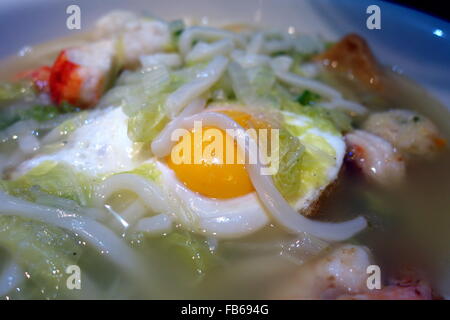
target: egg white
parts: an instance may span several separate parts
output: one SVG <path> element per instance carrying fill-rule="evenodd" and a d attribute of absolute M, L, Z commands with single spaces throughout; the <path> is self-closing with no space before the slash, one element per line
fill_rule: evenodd
<path fill-rule="evenodd" d="M 269 218 L 257 195 L 254 192 L 240 197 L 229 199 L 216 199 L 207 197 L 190 190 L 181 182 L 177 178 L 174 172 L 164 163 L 160 161 L 156 161 L 157 167 L 161 172 L 160 180 L 170 204 L 174 218 L 186 228 L 198 233 L 219 238 L 231 238 L 240 237 L 254 232 L 263 227 L 269 222 Z"/>
<path fill-rule="evenodd" d="M 135 152 L 134 143 L 128 138 L 127 131 L 127 124 L 128 118 L 123 112 L 121 108 L 113 107 L 91 111 L 84 122 L 82 126 L 78 128 L 68 136 L 63 146 L 51 153 L 46 153 L 38 154 L 32 158 L 23 162 L 14 172 L 13 177 L 19 176 L 46 161 L 64 162 L 70 165 L 75 169 L 92 176 L 99 176 L 122 171 L 130 170 L 139 165 L 139 161 L 135 159 Z"/>

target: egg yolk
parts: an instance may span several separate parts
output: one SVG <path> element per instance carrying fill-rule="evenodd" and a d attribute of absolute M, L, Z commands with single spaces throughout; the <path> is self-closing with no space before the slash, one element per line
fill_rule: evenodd
<path fill-rule="evenodd" d="M 246 170 L 245 165 L 237 163 L 237 156 L 241 151 L 236 142 L 222 130 L 205 126 L 202 130 L 202 145 L 200 146 L 194 143 L 195 136 L 195 129 L 181 137 L 180 144 L 185 139 L 190 139 L 191 149 L 190 155 L 185 162 L 181 163 L 174 161 L 172 155 L 168 157 L 167 161 L 168 165 L 175 173 L 179 180 L 183 182 L 189 189 L 208 197 L 222 199 L 239 197 L 255 191 Z M 208 133 L 209 129 L 215 129 L 223 136 L 222 153 L 218 152 L 204 152 L 212 142 Z M 229 154 L 234 155 L 232 163 L 227 163 L 226 158 Z M 197 148 L 201 148 L 201 152 L 195 160 L 195 153 Z"/>
<path fill-rule="evenodd" d="M 203 127 L 201 133 L 202 137 L 202 141 L 201 145 L 194 143 L 195 139 L 195 131 L 194 129 L 180 138 L 179 144 L 185 139 L 190 139 L 190 156 L 186 156 L 187 160 L 182 163 L 178 161 L 173 161 L 172 155 L 167 158 L 168 165 L 175 173 L 178 179 L 183 182 L 186 187 L 205 196 L 212 198 L 225 199 L 243 196 L 254 191 L 254 188 L 249 177 L 244 164 L 238 161 L 238 157 L 246 158 L 243 152 L 239 147 L 234 139 L 221 129 L 208 127 Z M 222 111 L 218 111 L 230 117 L 244 128 L 254 128 L 269 127 L 258 120 L 253 119 L 252 116 L 246 113 L 234 110 L 226 110 Z M 211 143 L 215 140 L 209 132 L 209 129 L 215 129 L 216 133 L 220 132 L 223 141 L 221 150 L 214 150 L 211 152 L 204 152 L 208 147 L 211 151 Z M 200 151 L 195 160 L 195 152 L 201 150 Z M 231 162 L 226 159 L 234 159 Z"/>

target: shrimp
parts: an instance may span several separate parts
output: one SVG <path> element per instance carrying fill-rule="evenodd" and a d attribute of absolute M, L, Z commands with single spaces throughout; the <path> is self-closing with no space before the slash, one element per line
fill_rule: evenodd
<path fill-rule="evenodd" d="M 349 151 L 347 160 L 354 162 L 357 166 L 361 168 L 364 174 L 370 179 L 378 184 L 385 185 L 397 184 L 401 182 L 405 175 L 405 163 L 402 155 L 387 141 L 371 133 L 361 130 L 357 130 L 349 133 L 345 136 L 346 141 Z"/>
<path fill-rule="evenodd" d="M 108 15 L 100 19 L 94 31 L 93 42 L 77 47 L 62 50 L 51 68 L 49 79 L 49 89 L 51 98 L 55 104 L 60 104 L 65 101 L 81 108 L 89 108 L 96 104 L 120 69 L 135 67 L 138 63 L 141 55 L 163 51 L 169 45 L 171 38 L 167 23 L 140 17 L 131 13 L 119 11 Z"/>
<path fill-rule="evenodd" d="M 372 114 L 363 125 L 364 129 L 383 138 L 388 141 L 394 146 L 403 152 L 408 154 L 422 156 L 433 156 L 439 150 L 446 145 L 445 140 L 440 137 L 437 127 L 427 118 L 413 111 L 407 110 L 395 109 L 389 111 Z"/>
<path fill-rule="evenodd" d="M 373 265 L 373 258 L 368 248 L 364 246 L 345 244 L 336 248 L 324 256 L 302 267 L 292 279 L 277 290 L 271 298 L 282 299 L 328 299 L 351 300 L 427 300 L 432 299 L 432 291 L 428 282 L 423 280 L 419 274 L 404 273 L 400 277 L 392 279 L 385 286 L 380 289 L 369 289 L 367 285 L 368 276 L 367 269 L 370 265 Z"/>
<path fill-rule="evenodd" d="M 372 257 L 368 247 L 346 244 L 338 247 L 323 257 L 316 260 L 302 267 L 293 278 L 283 286 L 279 288 L 273 297 L 277 299 L 332 299 L 345 294 L 354 294 L 367 291 L 367 275 L 366 271 L 368 266 L 372 264 Z"/>
<path fill-rule="evenodd" d="M 115 53 L 115 42 L 108 40 L 88 44 L 81 47 L 77 47 L 64 50 L 59 54 L 52 67 L 49 80 L 50 94 L 53 102 L 59 105 L 64 101 L 82 108 L 88 108 L 96 103 L 103 93 L 106 87 L 114 59 Z"/>

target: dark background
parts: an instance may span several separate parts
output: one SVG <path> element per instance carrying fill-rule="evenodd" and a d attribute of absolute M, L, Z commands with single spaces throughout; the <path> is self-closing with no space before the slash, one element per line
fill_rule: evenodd
<path fill-rule="evenodd" d="M 384 0 L 384 1 L 393 3 L 412 8 L 423 12 L 440 18 L 447 21 L 450 21 L 450 11 L 449 7 L 450 3 L 446 3 L 449 1 L 444 0 L 438 1 L 440 0 Z"/>

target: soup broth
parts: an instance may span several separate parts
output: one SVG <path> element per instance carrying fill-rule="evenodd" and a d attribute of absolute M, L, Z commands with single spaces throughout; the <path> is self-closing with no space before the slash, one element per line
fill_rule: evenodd
<path fill-rule="evenodd" d="M 25 191 L 17 184 L 10 188 L 7 181 L 21 181 L 23 162 L 29 171 L 37 155 L 42 153 L 49 159 L 58 159 L 52 154 L 61 154 L 79 130 L 50 143 L 43 142 L 53 129 L 80 114 L 89 113 L 93 116 L 103 99 L 86 109 L 75 105 L 68 115 L 63 112 L 47 121 L 54 121 L 54 125 L 38 121 L 40 128 L 33 130 L 32 139 L 26 134 L 17 139 L 39 140 L 37 151 L 19 152 L 25 143 L 9 136 L 7 130 L 25 121 L 25 125 L 33 125 L 30 119 L 18 121 L 1 131 L 0 157 L 1 161 L 6 203 L 14 197 L 22 199 L 15 212 L 11 207 L 0 208 L 2 215 L 0 242 L 0 270 L 6 272 L 16 265 L 20 273 L 31 274 L 27 279 L 18 274 L 12 290 L 0 287 L 0 294 L 13 299 L 109 298 L 168 299 L 264 299 L 283 297 L 284 284 L 307 275 L 325 257 L 343 244 L 367 247 L 380 269 L 383 285 L 387 287 L 402 269 L 417 269 L 420 279 L 430 284 L 435 298 L 448 297 L 450 285 L 448 271 L 450 263 L 449 230 L 450 151 L 445 145 L 435 154 L 422 157 L 405 155 L 406 173 L 400 184 L 388 187 L 377 184 L 363 175 L 347 154 L 336 179 L 326 187 L 328 191 L 317 198 L 313 220 L 339 222 L 362 216 L 367 220 L 367 228 L 344 240 L 334 241 L 311 240 L 302 233 L 288 232 L 275 219 L 269 218 L 267 223 L 253 232 L 229 239 L 207 232 L 195 232 L 182 220 L 176 220 L 171 228 L 156 235 L 122 226 L 114 217 L 97 218 L 97 214 L 124 212 L 133 205 L 141 207 L 145 213 L 141 218 L 148 216 L 140 194 L 134 190 L 120 190 L 105 197 L 104 207 L 83 201 L 84 188 L 74 197 L 46 193 L 46 176 L 31 179 Z M 344 98 L 367 107 L 369 114 L 395 109 L 412 110 L 432 121 L 439 130 L 441 141 L 450 140 L 450 115 L 447 108 L 412 81 L 387 69 L 383 71 L 385 87 L 383 93 L 365 87 L 356 79 L 321 66 L 314 79 L 341 92 Z M 65 39 L 32 48 L 24 55 L 7 59 L 0 64 L 2 82 L 11 82 L 18 73 L 45 65 L 52 65 L 62 50 L 72 47 L 81 47 L 95 40 L 90 33 L 73 39 Z M 45 221 L 31 222 L 33 213 L 40 212 L 46 206 L 67 214 L 74 212 L 82 217 L 96 221 L 90 230 L 106 236 L 106 229 L 117 237 L 131 252 L 138 262 L 133 264 L 119 253 L 112 261 L 108 256 L 116 254 L 99 243 L 86 241 L 82 228 L 90 224 L 83 221 L 75 231 Z M 243 104 L 234 83 L 226 84 L 233 71 L 229 71 L 202 96 L 212 105 L 222 102 Z M 60 278 L 47 274 L 53 267 L 41 262 L 46 259 L 66 259 L 70 261 L 54 265 L 76 264 L 81 270 L 81 290 L 67 290 L 63 287 L 68 274 L 65 270 L 56 270 Z M 42 95 L 53 94 L 51 90 L 29 98 L 8 102 L 0 101 L 2 108 L 26 108 L 30 105 L 52 105 L 56 102 Z M 282 34 L 267 34 L 264 41 L 259 38 L 256 30 L 249 35 L 245 34 L 247 52 L 260 41 L 274 44 L 284 38 Z M 189 70 L 171 76 L 191 79 L 189 73 L 208 66 L 213 57 L 196 66 L 194 62 L 168 70 Z M 107 95 L 120 86 L 128 85 L 123 78 L 141 68 L 137 63 L 130 67 L 123 67 Z M 153 157 L 149 140 L 138 140 L 132 147 L 141 150 L 140 157 L 145 159 Z M 100 184 L 122 171 L 137 177 L 136 170 L 127 168 L 104 176 L 95 175 L 95 183 Z M 364 129 L 365 116 L 351 118 L 352 130 Z M 17 257 L 13 249 L 28 242 L 40 250 L 19 250 Z M 137 119 L 131 111 L 127 114 L 128 136 L 135 133 L 129 124 Z M 270 59 L 290 54 L 295 58 L 300 53 L 263 53 Z M 239 47 L 239 37 L 217 45 Z M 164 98 L 174 92 L 179 85 L 172 83 Z M 165 51 L 187 56 L 175 46 Z M 87 116 L 84 125 L 103 121 Z M 298 285 L 299 292 L 311 290 L 304 282 Z M 240 59 L 243 69 L 264 72 L 254 66 L 247 67 Z M 303 52 L 304 57 L 293 63 L 312 63 Z M 244 216 L 249 204 L 238 203 Z M 177 34 L 189 32 L 191 26 L 184 26 Z M 233 60 L 232 49 L 227 49 L 227 59 Z M 320 99 L 317 105 L 312 104 L 303 108 L 320 108 Z M 116 243 L 109 234 L 105 243 Z M 92 132 L 92 143 L 97 143 L 96 133 Z M 289 94 L 295 95 L 295 89 L 288 87 Z M 176 203 L 181 207 L 185 205 L 182 201 Z M 265 97 L 263 92 L 258 92 L 259 97 Z M 221 95 L 229 95 L 221 101 Z M 285 85 L 286 81 L 275 84 Z"/>

